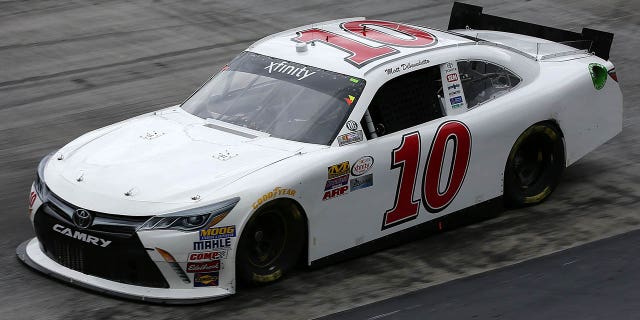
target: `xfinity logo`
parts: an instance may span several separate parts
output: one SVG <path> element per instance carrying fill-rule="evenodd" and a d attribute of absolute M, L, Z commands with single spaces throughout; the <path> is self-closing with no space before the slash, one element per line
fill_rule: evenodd
<path fill-rule="evenodd" d="M 290 75 L 296 77 L 298 81 L 299 81 L 316 73 L 317 72 L 309 72 L 311 71 L 305 68 L 307 67 L 299 68 L 292 65 L 288 65 L 283 61 L 278 63 L 270 62 L 270 65 L 264 68 L 266 70 L 271 74 L 273 72 L 278 72 L 284 74 Z"/>
<path fill-rule="evenodd" d="M 61 225 L 57 224 L 53 226 L 53 230 L 57 232 L 65 235 L 72 238 L 93 244 L 94 245 L 103 247 L 107 247 L 112 241 L 103 239 L 90 235 L 78 231 L 74 231 Z"/>

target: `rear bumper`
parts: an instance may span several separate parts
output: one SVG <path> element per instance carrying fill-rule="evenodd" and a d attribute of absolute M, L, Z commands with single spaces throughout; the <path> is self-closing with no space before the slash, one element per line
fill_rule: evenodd
<path fill-rule="evenodd" d="M 128 299 L 139 300 L 157 303 L 172 304 L 193 304 L 222 298 L 233 294 L 228 290 L 216 287 L 208 288 L 182 289 L 158 288 L 146 287 L 126 284 L 105 279 L 85 274 L 68 268 L 59 264 L 47 256 L 41 249 L 40 244 L 36 237 L 21 244 L 16 248 L 16 254 L 21 261 L 30 267 L 49 276 L 74 285 L 110 295 Z"/>

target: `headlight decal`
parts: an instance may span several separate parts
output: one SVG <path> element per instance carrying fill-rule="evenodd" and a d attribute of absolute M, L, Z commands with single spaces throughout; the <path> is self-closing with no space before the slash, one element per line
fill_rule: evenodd
<path fill-rule="evenodd" d="M 241 198 L 237 197 L 211 205 L 153 217 L 146 221 L 142 226 L 138 228 L 138 231 L 153 230 L 169 230 L 192 231 L 208 227 L 214 225 L 224 218 L 235 206 Z"/>

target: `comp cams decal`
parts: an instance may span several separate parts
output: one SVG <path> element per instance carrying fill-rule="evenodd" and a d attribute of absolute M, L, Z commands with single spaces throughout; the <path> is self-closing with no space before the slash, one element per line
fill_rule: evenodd
<path fill-rule="evenodd" d="M 191 262 L 203 262 L 217 260 L 222 259 L 226 259 L 227 255 L 227 251 L 222 250 L 224 251 L 216 251 L 198 252 L 190 253 L 188 257 L 188 261 Z"/>

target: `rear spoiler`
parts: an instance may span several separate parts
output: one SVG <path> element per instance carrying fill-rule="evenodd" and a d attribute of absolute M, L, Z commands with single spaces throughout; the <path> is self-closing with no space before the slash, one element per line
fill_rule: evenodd
<path fill-rule="evenodd" d="M 459 2 L 454 2 L 449 22 L 448 30 L 469 28 L 477 30 L 488 30 L 509 32 L 541 38 L 555 42 L 559 42 L 580 49 L 586 49 L 604 60 L 608 60 L 614 35 L 612 33 L 600 31 L 588 28 L 583 28 L 581 33 L 574 32 L 506 18 L 481 13 L 484 9 L 480 6 L 472 5 Z"/>

